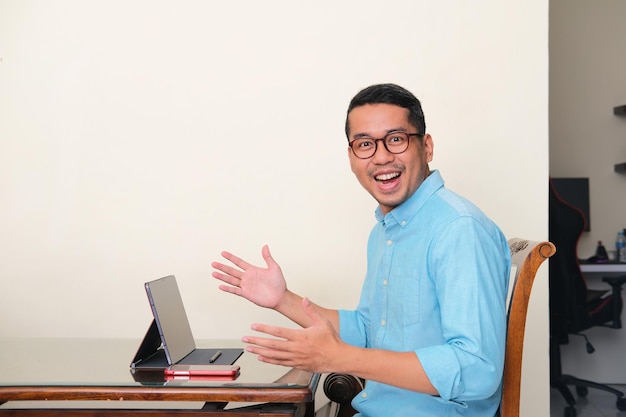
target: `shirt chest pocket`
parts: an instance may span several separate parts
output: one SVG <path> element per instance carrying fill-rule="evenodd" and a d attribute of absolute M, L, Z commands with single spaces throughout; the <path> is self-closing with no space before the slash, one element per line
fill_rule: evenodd
<path fill-rule="evenodd" d="M 417 268 L 398 267 L 391 271 L 387 286 L 388 288 L 388 318 L 402 326 L 412 325 L 420 322 L 420 310 L 421 282 Z"/>

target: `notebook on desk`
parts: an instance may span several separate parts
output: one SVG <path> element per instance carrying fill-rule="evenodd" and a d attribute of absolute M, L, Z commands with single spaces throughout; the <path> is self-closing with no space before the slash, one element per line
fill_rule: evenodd
<path fill-rule="evenodd" d="M 153 315 L 153 320 L 131 364 L 131 369 L 154 370 L 163 369 L 174 364 L 197 365 L 211 364 L 220 365 L 226 365 L 233 364 L 244 351 L 240 348 L 222 348 L 200 349 L 196 347 L 195 340 L 190 327 L 175 277 L 173 275 L 145 283 L 145 288 Z"/>

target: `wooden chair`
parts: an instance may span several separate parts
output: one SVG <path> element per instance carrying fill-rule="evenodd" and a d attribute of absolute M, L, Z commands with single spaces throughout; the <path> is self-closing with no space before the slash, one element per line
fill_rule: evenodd
<path fill-rule="evenodd" d="M 518 417 L 520 408 L 520 393 L 522 370 L 522 360 L 525 329 L 528 305 L 533 283 L 537 272 L 542 263 L 556 252 L 556 247 L 549 241 L 533 241 L 517 238 L 508 240 L 512 258 L 512 267 L 509 286 L 509 294 L 507 300 L 508 320 L 502 397 L 499 414 L 503 417 Z M 318 410 L 316 417 L 345 416 L 354 414 L 349 401 L 362 389 L 363 381 L 350 375 L 332 373 L 327 376 L 324 385 L 324 392 L 331 402 Z"/>
<path fill-rule="evenodd" d="M 507 326 L 507 335 L 503 381 L 502 399 L 500 409 L 501 417 L 518 417 L 520 406 L 520 393 L 522 370 L 522 363 L 524 339 L 527 311 L 533 283 L 538 269 L 543 262 L 556 253 L 556 247 L 550 242 L 546 241 L 540 242 L 514 238 L 508 241 L 512 258 L 512 268 L 511 281 L 509 285 L 509 298 Z"/>

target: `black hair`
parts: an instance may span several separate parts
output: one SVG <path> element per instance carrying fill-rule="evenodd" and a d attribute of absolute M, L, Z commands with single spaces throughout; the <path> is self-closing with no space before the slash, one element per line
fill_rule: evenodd
<path fill-rule="evenodd" d="M 395 84 L 388 83 L 372 85 L 363 89 L 354 96 L 348 107 L 345 124 L 345 132 L 349 141 L 349 126 L 348 117 L 351 111 L 357 107 L 369 104 L 392 104 L 409 110 L 408 121 L 415 126 L 419 134 L 424 135 L 426 131 L 425 119 L 420 101 L 409 91 Z"/>

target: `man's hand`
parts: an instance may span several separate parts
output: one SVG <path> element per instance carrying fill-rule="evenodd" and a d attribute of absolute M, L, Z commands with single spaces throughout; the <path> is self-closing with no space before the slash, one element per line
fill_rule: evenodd
<path fill-rule="evenodd" d="M 281 300 L 287 289 L 285 280 L 280 267 L 274 260 L 271 255 L 268 247 L 266 244 L 262 250 L 262 254 L 268 268 L 263 268 L 252 265 L 236 256 L 226 251 L 220 254 L 226 259 L 236 266 L 236 268 L 216 262 L 211 263 L 212 267 L 216 269 L 212 274 L 213 277 L 230 285 L 220 285 L 219 288 L 223 291 L 228 292 L 243 297 L 248 300 L 259 306 L 269 308 L 275 308 Z"/>
<path fill-rule="evenodd" d="M 273 338 L 250 336 L 244 336 L 243 341 L 249 344 L 245 350 L 258 355 L 259 360 L 269 363 L 291 367 L 317 373 L 330 372 L 335 369 L 334 359 L 340 357 L 339 349 L 344 345 L 331 322 L 320 313 L 315 306 L 305 297 L 302 302 L 302 308 L 312 322 L 310 326 L 303 329 L 292 329 L 262 324 L 255 324 L 251 326 L 252 330 L 267 334 Z"/>

